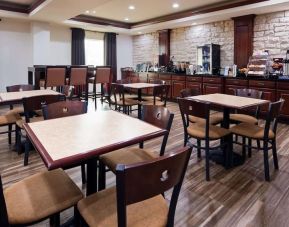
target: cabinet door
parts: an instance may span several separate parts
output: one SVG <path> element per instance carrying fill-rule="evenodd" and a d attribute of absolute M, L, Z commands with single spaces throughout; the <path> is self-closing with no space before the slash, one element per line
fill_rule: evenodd
<path fill-rule="evenodd" d="M 201 95 L 202 93 L 202 83 L 194 82 L 187 82 L 186 87 L 187 88 L 189 88 L 195 90 Z"/>
<path fill-rule="evenodd" d="M 289 94 L 287 90 L 287 92 L 285 91 L 277 91 L 277 99 L 278 101 L 281 97 L 282 98 L 286 101 L 285 102 L 281 111 L 281 115 L 288 117 L 289 117 Z"/>
<path fill-rule="evenodd" d="M 203 94 L 211 94 L 218 93 L 222 93 L 222 89 L 221 85 L 207 84 L 203 84 Z"/>
<path fill-rule="evenodd" d="M 251 87 L 249 88 L 258 90 L 263 91 L 263 95 L 262 99 L 271 101 L 272 102 L 276 101 L 276 90 L 270 89 L 262 89 L 255 87 Z M 268 110 L 268 108 L 269 104 L 265 104 L 267 105 L 262 105 L 261 107 L 261 111 L 264 115 Z"/>
<path fill-rule="evenodd" d="M 243 89 L 247 87 L 241 86 L 226 86 L 225 90 L 225 94 L 234 95 L 235 95 L 235 90 L 238 89 Z"/>
<path fill-rule="evenodd" d="M 185 89 L 185 81 L 172 81 L 172 98 L 175 98 L 180 97 L 180 91 L 183 89 Z"/>

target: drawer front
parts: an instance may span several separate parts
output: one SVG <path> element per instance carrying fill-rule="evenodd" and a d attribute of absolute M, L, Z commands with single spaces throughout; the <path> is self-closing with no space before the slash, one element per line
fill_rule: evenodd
<path fill-rule="evenodd" d="M 186 76 L 178 76 L 172 75 L 172 80 L 185 81 L 186 80 Z"/>
<path fill-rule="evenodd" d="M 159 79 L 162 80 L 171 80 L 171 75 L 169 74 L 165 75 L 159 74 Z"/>
<path fill-rule="evenodd" d="M 202 82 L 202 77 L 188 76 L 186 77 L 187 81 L 194 82 Z"/>
<path fill-rule="evenodd" d="M 274 89 L 275 87 L 275 82 L 273 81 L 264 81 L 250 80 L 249 82 L 249 86 L 252 87 L 268 88 L 270 88 Z"/>
<path fill-rule="evenodd" d="M 285 90 L 289 91 L 289 82 L 277 82 L 277 89 L 280 90 Z"/>
<path fill-rule="evenodd" d="M 226 79 L 226 84 L 229 85 L 243 86 L 247 86 L 248 85 L 248 81 L 247 80 L 237 79 Z"/>
<path fill-rule="evenodd" d="M 216 78 L 204 77 L 203 80 L 204 83 L 216 83 L 220 84 L 222 81 L 222 79 L 220 78 Z"/>
<path fill-rule="evenodd" d="M 158 79 L 158 76 L 160 76 L 156 73 L 148 73 L 148 78 L 151 79 Z"/>

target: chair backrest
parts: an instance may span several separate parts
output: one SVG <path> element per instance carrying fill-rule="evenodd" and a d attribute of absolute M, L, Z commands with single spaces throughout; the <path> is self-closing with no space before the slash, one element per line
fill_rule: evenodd
<path fill-rule="evenodd" d="M 14 92 L 23 91 L 27 91 L 34 90 L 34 86 L 29 84 L 19 84 L 21 85 L 17 85 L 7 86 L 6 88 L 7 92 Z"/>
<path fill-rule="evenodd" d="M 103 84 L 107 83 L 108 84 L 112 83 L 112 68 L 108 66 L 104 66 L 102 67 L 96 67 L 95 82 L 96 83 L 101 83 Z"/>
<path fill-rule="evenodd" d="M 3 187 L 1 175 L 0 176 L 0 226 L 7 227 L 11 226 L 9 224 L 9 223 L 6 204 L 5 202 L 5 199 L 3 191 Z"/>
<path fill-rule="evenodd" d="M 125 89 L 123 85 L 121 84 L 116 83 L 112 83 L 111 85 L 111 89 L 110 90 L 113 97 L 114 102 L 115 106 L 116 109 L 117 107 L 117 105 L 124 105 L 125 101 Z"/>
<path fill-rule="evenodd" d="M 78 101 L 59 101 L 61 102 L 57 102 L 46 105 L 42 107 L 43 115 L 45 120 L 50 119 L 52 119 L 64 117 L 78 115 L 83 114 L 87 112 L 87 104 L 86 102 Z"/>
<path fill-rule="evenodd" d="M 160 98 L 163 103 L 164 101 L 164 106 L 166 106 L 167 98 L 168 100 L 168 95 L 170 87 L 170 85 L 162 84 L 162 85 L 154 87 L 153 90 L 153 98 L 154 96 L 153 102 L 155 106 L 157 99 L 158 96 Z"/>
<path fill-rule="evenodd" d="M 145 105 L 144 107 L 143 105 L 142 120 L 162 129 L 166 129 L 168 133 L 164 136 L 161 147 L 160 152 L 160 156 L 164 155 L 165 150 L 170 131 L 172 124 L 174 116 L 174 114 L 170 112 L 167 108 L 160 106 Z"/>
<path fill-rule="evenodd" d="M 85 66 L 72 66 L 70 72 L 70 76 L 69 85 L 72 86 L 76 86 L 85 85 L 87 84 L 88 68 Z"/>
<path fill-rule="evenodd" d="M 23 98 L 24 115 L 25 115 L 26 122 L 30 122 L 30 118 L 34 115 L 36 110 L 41 110 L 44 105 L 46 105 L 60 101 L 66 100 L 64 95 L 42 95 L 40 96 L 35 96 Z"/>
<path fill-rule="evenodd" d="M 278 120 L 280 113 L 282 109 L 284 103 L 284 99 L 281 98 L 279 101 L 273 102 L 269 104 L 269 106 L 268 113 L 267 113 L 265 126 L 264 137 L 266 139 L 268 139 L 269 135 L 269 132 L 270 128 L 272 129 L 275 134 L 276 135 Z"/>
<path fill-rule="evenodd" d="M 210 137 L 209 136 L 210 116 L 210 108 L 211 108 L 209 103 L 201 102 L 196 100 L 188 99 L 178 98 L 178 101 L 181 115 L 183 123 L 185 135 L 187 135 L 187 128 L 189 125 L 189 117 L 190 115 L 193 116 L 200 118 L 202 118 L 206 120 L 205 128 L 206 138 Z"/>
<path fill-rule="evenodd" d="M 187 89 L 182 89 L 180 92 L 180 96 L 181 98 L 185 98 L 187 97 L 200 95 L 200 91 L 192 88 L 185 88 Z"/>
<path fill-rule="evenodd" d="M 45 88 L 50 87 L 61 87 L 65 85 L 66 69 L 66 67 L 62 67 L 58 66 L 57 67 L 49 66 L 46 69 L 45 86 Z"/>
<path fill-rule="evenodd" d="M 249 89 L 246 88 L 242 89 L 235 89 L 235 95 L 238 96 L 252 98 L 258 99 L 262 99 L 263 93 L 263 91 L 256 90 L 254 89 Z M 260 109 L 260 107 L 258 106 L 256 107 L 251 107 L 250 109 L 255 112 L 254 115 L 257 119 L 259 117 Z"/>
<path fill-rule="evenodd" d="M 116 168 L 117 199 L 117 206 L 118 226 L 122 227 L 126 226 L 126 206 L 135 203 L 157 196 L 172 188 L 174 188 L 170 202 L 167 226 L 173 226 L 174 222 L 174 216 L 179 194 L 191 154 L 191 148 L 185 147 L 169 155 L 162 156 L 151 161 L 128 165 L 118 164 Z"/>

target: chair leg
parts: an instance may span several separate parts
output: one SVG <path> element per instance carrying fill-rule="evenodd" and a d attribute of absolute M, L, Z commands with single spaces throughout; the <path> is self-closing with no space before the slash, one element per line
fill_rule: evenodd
<path fill-rule="evenodd" d="M 272 150 L 273 156 L 274 166 L 276 170 L 279 170 L 278 157 L 277 155 L 276 142 L 274 139 L 272 142 Z"/>
<path fill-rule="evenodd" d="M 30 144 L 30 142 L 28 138 L 26 136 L 25 143 L 25 147 L 24 162 L 24 166 L 27 166 L 29 161 Z"/>
<path fill-rule="evenodd" d="M 258 151 L 261 149 L 260 140 L 257 140 L 257 147 Z"/>
<path fill-rule="evenodd" d="M 252 139 L 248 138 L 248 157 L 251 158 L 252 152 Z"/>
<path fill-rule="evenodd" d="M 8 127 L 8 141 L 10 146 L 12 142 L 12 138 L 11 140 L 12 136 L 12 131 L 11 133 L 12 129 L 12 124 L 9 124 Z"/>
<path fill-rule="evenodd" d="M 87 180 L 86 182 L 86 171 L 85 164 L 82 164 L 81 166 L 81 170 L 82 184 L 86 184 Z"/>
<path fill-rule="evenodd" d="M 81 221 L 81 216 L 77 208 L 77 206 L 74 206 L 74 226 L 76 227 L 80 227 L 81 226 L 81 222 L 80 219 Z"/>
<path fill-rule="evenodd" d="M 185 132 L 184 134 L 184 148 L 187 144 L 188 140 L 188 136 Z"/>
<path fill-rule="evenodd" d="M 106 187 L 106 173 L 105 164 L 104 166 L 103 162 L 99 161 L 99 176 L 98 180 L 100 181 L 98 183 L 99 187 L 99 191 L 104 190 Z"/>
<path fill-rule="evenodd" d="M 266 141 L 264 141 L 264 151 L 263 149 L 264 155 L 264 167 L 265 179 L 266 181 L 270 181 L 269 165 L 268 154 L 268 142 Z"/>
<path fill-rule="evenodd" d="M 197 147 L 198 145 L 197 152 L 197 157 L 200 158 L 201 158 L 201 140 L 198 139 L 197 142 Z"/>
<path fill-rule="evenodd" d="M 206 173 L 206 181 L 210 181 L 210 171 L 209 167 L 210 169 L 209 162 L 209 143 L 210 142 L 206 141 L 205 156 L 206 154 L 205 160 L 206 158 L 205 162 L 206 161 L 205 165 Z"/>
<path fill-rule="evenodd" d="M 16 126 L 16 139 L 17 137 L 16 142 L 16 151 L 19 153 L 17 154 L 21 154 L 21 144 L 22 146 L 21 141 L 21 135 L 20 128 Z"/>
<path fill-rule="evenodd" d="M 242 145 L 243 143 L 242 148 L 242 155 L 244 160 L 246 160 L 246 137 L 242 137 Z"/>
<path fill-rule="evenodd" d="M 50 218 L 50 226 L 53 227 L 59 227 L 60 225 L 60 213 L 59 213 L 52 215 Z"/>

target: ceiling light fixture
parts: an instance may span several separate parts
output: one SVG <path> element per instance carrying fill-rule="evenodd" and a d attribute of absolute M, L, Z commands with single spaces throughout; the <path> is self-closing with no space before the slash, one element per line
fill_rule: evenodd
<path fill-rule="evenodd" d="M 95 11 L 91 12 L 94 14 L 97 12 Z"/>
<path fill-rule="evenodd" d="M 179 4 L 177 3 L 175 3 L 171 6 L 174 8 L 179 8 Z"/>
<path fill-rule="evenodd" d="M 127 8 L 130 10 L 135 10 L 135 6 L 131 5 Z"/>
<path fill-rule="evenodd" d="M 193 26 L 198 24 L 195 22 L 192 23 Z"/>
<path fill-rule="evenodd" d="M 86 13 L 89 14 L 89 11 L 87 9 Z"/>
<path fill-rule="evenodd" d="M 138 32 L 138 34 L 142 34 L 142 32 Z"/>
<path fill-rule="evenodd" d="M 125 21 L 129 21 L 129 18 L 124 18 Z"/>

